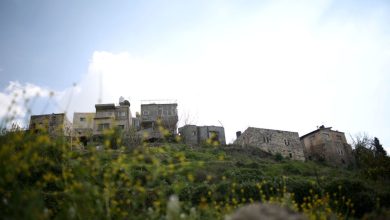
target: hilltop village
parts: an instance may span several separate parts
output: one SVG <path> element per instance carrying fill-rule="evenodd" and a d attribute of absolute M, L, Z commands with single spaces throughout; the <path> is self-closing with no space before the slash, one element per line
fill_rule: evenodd
<path fill-rule="evenodd" d="M 65 136 L 75 145 L 82 147 L 86 146 L 90 143 L 101 143 L 108 130 L 116 130 L 133 141 L 138 140 L 150 142 L 155 142 L 167 137 L 173 140 L 179 140 L 190 146 L 198 146 L 204 143 L 216 143 L 220 145 L 226 145 L 224 128 L 220 126 L 206 126 L 188 125 L 178 128 L 178 113 L 177 108 L 178 104 L 174 101 L 141 101 L 141 111 L 133 116 L 130 109 L 130 102 L 121 97 L 117 106 L 113 103 L 95 105 L 95 112 L 73 112 L 73 123 L 68 120 L 65 113 L 57 113 L 41 115 L 32 115 L 30 119 L 29 130 L 36 133 L 45 130 L 52 137 Z M 320 126 L 315 130 L 302 136 L 295 132 L 249 127 L 244 132 L 238 131 L 233 146 L 244 148 L 249 147 L 254 147 L 273 155 L 278 155 L 295 160 L 313 160 L 322 161 L 335 166 L 347 166 L 354 163 L 354 157 L 352 153 L 352 147 L 348 144 L 344 133 L 334 130 L 330 127 Z"/>

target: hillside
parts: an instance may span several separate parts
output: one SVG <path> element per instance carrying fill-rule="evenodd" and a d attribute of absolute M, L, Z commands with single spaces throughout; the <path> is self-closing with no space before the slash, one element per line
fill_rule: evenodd
<path fill-rule="evenodd" d="M 122 148 L 118 150 L 111 150 L 108 142 L 105 146 L 107 150 L 96 151 L 93 147 L 83 150 L 70 150 L 68 143 L 62 139 L 50 140 L 46 135 L 36 135 L 20 132 L 16 132 L 1 136 L 0 149 L 0 194 L 2 198 L 0 205 L 1 217 L 21 219 L 29 218 L 84 219 L 172 219 L 179 216 L 189 219 L 222 219 L 242 205 L 256 202 L 275 203 L 303 213 L 312 219 L 329 217 L 348 218 L 360 218 L 365 215 L 374 218 L 389 216 L 390 198 L 389 180 L 376 180 L 368 179 L 357 169 L 346 169 L 336 168 L 313 162 L 292 161 L 278 156 L 273 156 L 254 148 L 241 149 L 233 146 L 208 146 L 190 147 L 183 144 L 164 143 L 151 145 L 145 143 L 135 148 Z"/>

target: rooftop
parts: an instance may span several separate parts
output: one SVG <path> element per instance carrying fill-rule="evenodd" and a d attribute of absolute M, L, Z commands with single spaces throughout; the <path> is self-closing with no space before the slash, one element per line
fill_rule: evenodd
<path fill-rule="evenodd" d="M 145 105 L 160 104 L 160 105 L 163 104 L 176 104 L 177 106 L 177 100 L 171 99 L 165 99 L 163 100 L 141 100 L 141 105 Z"/>

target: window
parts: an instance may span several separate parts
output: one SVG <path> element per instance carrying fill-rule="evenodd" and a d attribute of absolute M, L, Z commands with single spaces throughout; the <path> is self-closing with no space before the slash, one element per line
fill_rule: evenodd
<path fill-rule="evenodd" d="M 144 115 L 149 115 L 149 111 L 144 110 L 142 113 Z"/>
<path fill-rule="evenodd" d="M 87 119 L 85 117 L 80 117 L 80 122 L 83 122 Z"/>
<path fill-rule="evenodd" d="M 104 123 L 102 124 L 98 124 L 98 130 L 101 131 L 105 129 L 109 129 L 110 125 L 108 123 Z"/>
<path fill-rule="evenodd" d="M 121 117 L 125 117 L 126 116 L 126 112 L 124 111 L 120 111 L 119 113 L 118 111 L 118 116 Z"/>
<path fill-rule="evenodd" d="M 263 136 L 263 139 L 264 143 L 268 143 L 272 140 L 270 139 L 272 138 Z"/>
<path fill-rule="evenodd" d="M 195 136 L 196 135 L 196 131 L 192 131 L 192 135 Z"/>
<path fill-rule="evenodd" d="M 336 139 L 338 140 L 342 140 L 341 135 L 336 135 Z"/>
<path fill-rule="evenodd" d="M 123 130 L 124 129 L 124 125 L 119 125 L 117 126 L 118 128 Z"/>
<path fill-rule="evenodd" d="M 289 157 L 292 158 L 292 153 L 289 153 Z"/>
<path fill-rule="evenodd" d="M 325 140 L 329 140 L 329 134 L 327 133 L 323 133 L 322 135 Z"/>
<path fill-rule="evenodd" d="M 289 146 L 290 144 L 289 140 L 285 139 L 284 141 L 286 146 Z"/>

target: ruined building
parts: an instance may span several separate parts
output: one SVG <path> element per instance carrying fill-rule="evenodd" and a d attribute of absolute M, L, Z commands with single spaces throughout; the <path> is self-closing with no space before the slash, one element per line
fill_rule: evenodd
<path fill-rule="evenodd" d="M 141 131 L 144 139 L 149 140 L 154 140 L 163 138 L 164 135 L 172 136 L 177 134 L 177 125 L 178 119 L 177 106 L 177 102 L 165 103 L 158 103 L 158 101 L 144 101 L 141 104 Z"/>
<path fill-rule="evenodd" d="M 304 150 L 306 158 L 310 160 L 315 160 L 327 162 L 329 164 L 339 166 L 344 166 L 349 165 L 354 163 L 354 158 L 352 152 L 352 147 L 348 144 L 344 133 L 342 132 L 331 130 L 331 127 L 326 127 L 322 125 L 316 130 L 309 133 L 299 138 L 304 146 Z"/>
<path fill-rule="evenodd" d="M 69 137 L 72 135 L 72 124 L 67 118 L 65 113 L 61 113 L 53 114 L 55 113 L 51 114 L 37 115 L 32 115 L 30 119 L 29 130 L 35 133 L 48 132 L 49 136 L 54 138 L 62 136 Z"/>
<path fill-rule="evenodd" d="M 222 145 L 226 145 L 225 134 L 224 128 L 219 126 L 202 126 L 190 125 L 186 125 L 178 129 L 180 130 L 179 131 L 180 135 L 183 139 L 183 140 L 186 144 L 193 145 L 197 145 L 208 142 L 209 140 L 212 144 L 216 142 Z"/>
<path fill-rule="evenodd" d="M 297 132 L 293 132 L 277 130 L 265 129 L 260 128 L 248 127 L 233 143 L 242 147 L 250 146 L 257 147 L 264 151 L 268 152 L 274 155 L 279 153 L 284 157 L 290 158 L 294 160 L 305 160 L 303 147 L 300 141 L 299 136 Z M 238 136 L 241 132 L 237 132 Z"/>
<path fill-rule="evenodd" d="M 115 104 L 95 104 L 96 111 L 94 119 L 93 130 L 93 135 L 98 138 L 102 137 L 105 131 L 109 129 L 119 129 L 125 132 L 129 131 L 132 124 L 132 118 L 130 109 L 130 105 L 129 101 L 125 100 L 120 100 L 119 106 L 115 106 Z"/>
<path fill-rule="evenodd" d="M 77 138 L 85 147 L 91 138 L 93 134 L 93 127 L 94 123 L 95 113 L 83 113 L 75 112 L 73 116 L 73 137 Z"/>

